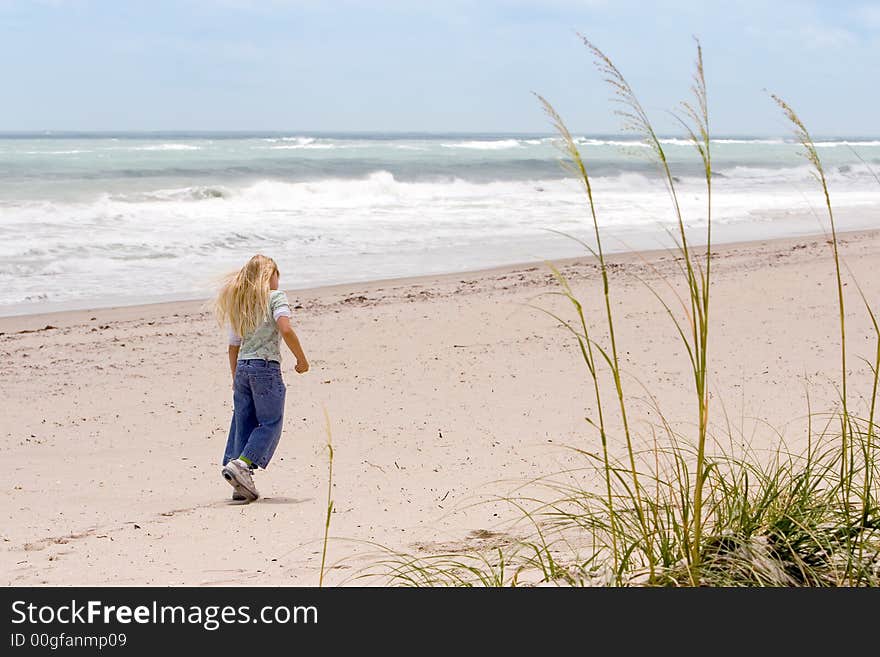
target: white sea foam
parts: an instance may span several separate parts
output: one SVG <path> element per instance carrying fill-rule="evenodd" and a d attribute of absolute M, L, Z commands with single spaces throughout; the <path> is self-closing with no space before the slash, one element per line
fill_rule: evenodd
<path fill-rule="evenodd" d="M 307 145 L 315 142 L 317 138 L 296 136 L 294 137 L 266 138 L 260 140 L 260 141 L 272 143 L 285 142 L 292 142 L 297 145 Z"/>
<path fill-rule="evenodd" d="M 164 143 L 159 144 L 130 147 L 130 150 L 139 151 L 188 151 L 201 150 L 201 146 L 177 143 Z"/>
<path fill-rule="evenodd" d="M 440 145 L 445 148 L 458 148 L 480 150 L 501 150 L 521 147 L 520 141 L 515 139 L 506 139 L 502 140 L 474 140 L 450 143 L 444 143 Z"/>
<path fill-rule="evenodd" d="M 776 138 L 768 139 L 762 138 L 754 139 L 732 138 L 716 138 L 709 140 L 714 144 L 741 145 L 797 145 L 791 142 Z M 583 137 L 575 138 L 576 143 L 586 145 L 600 145 L 628 147 L 651 147 L 640 139 L 627 140 L 623 139 L 603 139 Z M 660 138 L 659 142 L 663 145 L 690 147 L 694 146 L 690 139 L 671 138 Z M 860 142 L 869 145 L 872 142 Z"/>
<path fill-rule="evenodd" d="M 649 146 L 644 142 L 636 140 L 624 140 L 602 139 L 578 137 L 574 140 L 578 145 L 601 146 L 630 147 L 643 148 L 648 148 Z"/>
<path fill-rule="evenodd" d="M 367 142 L 334 140 L 330 141 L 311 138 L 305 138 L 297 137 L 295 138 L 282 138 L 279 140 L 266 140 L 269 141 L 281 141 L 282 143 L 264 147 L 273 150 L 330 150 L 341 149 L 339 150 L 371 148 L 376 146 Z"/>
<path fill-rule="evenodd" d="M 294 150 L 305 149 L 328 150 L 337 148 L 339 146 L 328 143 L 317 143 L 309 142 L 307 143 L 285 144 L 269 146 L 269 150 Z"/>
<path fill-rule="evenodd" d="M 289 142 L 294 142 L 304 145 L 314 143 L 316 140 L 316 138 L 310 137 L 292 136 L 294 137 L 284 137 L 280 138 L 280 141 Z"/>
<path fill-rule="evenodd" d="M 297 286 L 472 268 L 531 258 L 559 257 L 568 241 L 547 236 L 546 228 L 590 238 L 584 189 L 574 178 L 558 178 L 557 153 L 546 146 L 558 143 L 558 137 L 363 139 L 292 136 L 225 140 L 143 141 L 4 142 L 0 168 L 27 173 L 0 189 L 0 305 L 33 300 L 101 299 L 122 279 L 134 297 L 163 291 L 209 293 L 191 272 L 206 277 L 235 265 L 256 251 L 271 253 L 294 269 Z M 813 208 L 822 204 L 808 165 L 795 155 L 798 145 L 782 139 L 730 139 L 720 139 L 714 160 L 713 217 L 720 227 L 742 227 L 743 236 L 763 236 L 785 223 L 779 217 L 804 216 L 816 230 Z M 666 187 L 651 167 L 625 151 L 646 146 L 636 140 L 579 136 L 587 161 L 599 163 L 590 177 L 600 224 L 607 235 L 662 235 L 675 221 Z M 880 207 L 880 189 L 870 172 L 839 140 L 827 140 L 822 157 L 841 217 L 864 216 L 863 208 Z M 682 211 L 690 225 L 699 226 L 705 214 L 705 182 L 696 176 L 700 166 L 688 140 L 663 139 L 671 152 Z M 879 156 L 880 141 L 849 142 L 870 162 Z M 134 149 L 170 152 L 162 157 L 146 157 L 144 167 L 132 163 Z M 19 148 L 58 156 L 20 158 Z M 91 151 L 78 158 L 64 158 L 62 151 Z"/>
<path fill-rule="evenodd" d="M 711 143 L 720 144 L 732 144 L 755 145 L 785 145 L 787 142 L 781 139 L 749 139 L 727 138 L 718 138 L 710 140 Z"/>
<path fill-rule="evenodd" d="M 880 146 L 880 141 L 817 141 L 813 144 L 818 148 L 852 147 L 873 147 Z"/>
<path fill-rule="evenodd" d="M 132 192 L 121 194 L 105 194 L 101 198 L 126 203 L 138 203 L 184 201 L 197 201 L 221 199 L 232 194 L 228 189 L 218 186 L 192 186 L 183 188 L 161 189 L 149 192 Z"/>
<path fill-rule="evenodd" d="M 802 181 L 811 179 L 813 169 L 811 165 L 805 164 L 799 166 L 789 167 L 776 167 L 736 166 L 728 168 L 720 167 L 716 171 L 726 178 L 746 180 L 765 185 L 773 185 L 781 183 Z"/>
<path fill-rule="evenodd" d="M 24 154 L 35 155 L 61 155 L 80 154 L 94 152 L 89 150 L 75 149 L 69 150 L 40 150 L 20 151 Z"/>

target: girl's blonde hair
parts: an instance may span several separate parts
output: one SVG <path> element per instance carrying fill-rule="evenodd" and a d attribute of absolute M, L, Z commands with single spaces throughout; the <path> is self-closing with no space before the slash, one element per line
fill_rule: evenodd
<path fill-rule="evenodd" d="M 240 270 L 227 276 L 216 298 L 214 309 L 218 321 L 222 326 L 227 324 L 240 336 L 244 336 L 254 331 L 269 315 L 270 278 L 279 271 L 277 265 L 273 259 L 257 253 Z"/>

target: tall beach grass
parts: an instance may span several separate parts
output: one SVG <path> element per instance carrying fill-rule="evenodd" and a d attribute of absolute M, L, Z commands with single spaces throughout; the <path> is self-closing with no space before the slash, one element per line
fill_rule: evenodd
<path fill-rule="evenodd" d="M 769 454 L 741 446 L 733 426 L 722 412 L 719 421 L 710 421 L 709 339 L 712 259 L 712 169 L 709 102 L 701 46 L 697 41 L 691 99 L 682 103 L 675 116 L 699 156 L 705 179 L 705 236 L 697 245 L 689 236 L 674 173 L 646 111 L 626 78 L 603 51 L 581 36 L 610 89 L 624 128 L 644 142 L 665 184 L 675 220 L 674 240 L 684 293 L 671 303 L 656 285 L 646 282 L 672 323 L 686 354 L 692 391 L 693 429 L 679 431 L 657 405 L 657 420 L 635 435 L 631 396 L 625 389 L 607 264 L 602 242 L 602 218 L 593 196 L 588 163 L 558 112 L 544 96 L 536 96 L 556 131 L 566 167 L 582 183 L 594 242 L 581 242 L 598 262 L 604 303 L 601 315 L 591 318 L 563 274 L 551 265 L 561 295 L 571 305 L 573 320 L 535 306 L 558 320 L 575 342 L 597 412 L 583 443 L 568 447 L 583 458 L 583 467 L 540 477 L 527 489 L 503 497 L 522 519 L 517 538 L 485 552 L 470 551 L 422 556 L 388 550 L 371 572 L 391 584 L 504 586 L 530 584 L 677 586 L 874 586 L 880 584 L 880 508 L 878 504 L 876 399 L 880 372 L 880 328 L 868 298 L 860 294 L 874 330 L 874 354 L 866 361 L 872 373 L 867 408 L 861 417 L 850 402 L 844 298 L 845 272 L 829 188 L 819 154 L 804 123 L 783 98 L 770 94 L 790 123 L 824 197 L 837 295 L 840 348 L 839 409 L 819 414 L 807 405 L 806 450 L 791 450 L 779 434 Z M 601 393 L 610 385 L 614 403 Z M 674 292 L 676 281 L 660 279 Z"/>

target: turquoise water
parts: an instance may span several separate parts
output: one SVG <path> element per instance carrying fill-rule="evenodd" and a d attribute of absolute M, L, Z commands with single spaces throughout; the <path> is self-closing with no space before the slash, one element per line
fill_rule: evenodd
<path fill-rule="evenodd" d="M 271 255 L 281 264 L 287 288 L 453 271 L 581 254 L 582 248 L 546 229 L 588 237 L 583 191 L 561 166 L 555 139 L 548 135 L 293 134 L 271 133 L 240 134 L 0 134 L 0 314 L 134 302 L 157 298 L 189 298 L 210 295 L 218 275 L 238 266 L 255 251 Z M 817 187 L 797 145 L 784 138 L 719 138 L 712 142 L 715 177 L 713 213 L 721 235 L 743 239 L 814 232 L 820 228 L 813 211 L 822 206 Z M 613 250 L 660 245 L 673 217 L 667 192 L 643 145 L 621 136 L 586 136 L 577 139 L 591 172 L 600 219 Z M 820 139 L 817 143 L 845 228 L 868 228 L 880 204 L 880 185 L 870 169 L 880 170 L 880 140 L 874 138 Z M 686 218 L 696 231 L 705 222 L 705 195 L 694 147 L 679 138 L 662 140 L 679 183 Z"/>

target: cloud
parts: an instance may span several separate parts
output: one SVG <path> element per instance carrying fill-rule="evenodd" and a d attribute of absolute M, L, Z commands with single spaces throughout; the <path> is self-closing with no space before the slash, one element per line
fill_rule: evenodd
<path fill-rule="evenodd" d="M 880 6 L 874 5 L 863 5 L 856 8 L 851 12 L 853 17 L 862 27 L 873 30 L 880 30 Z"/>

